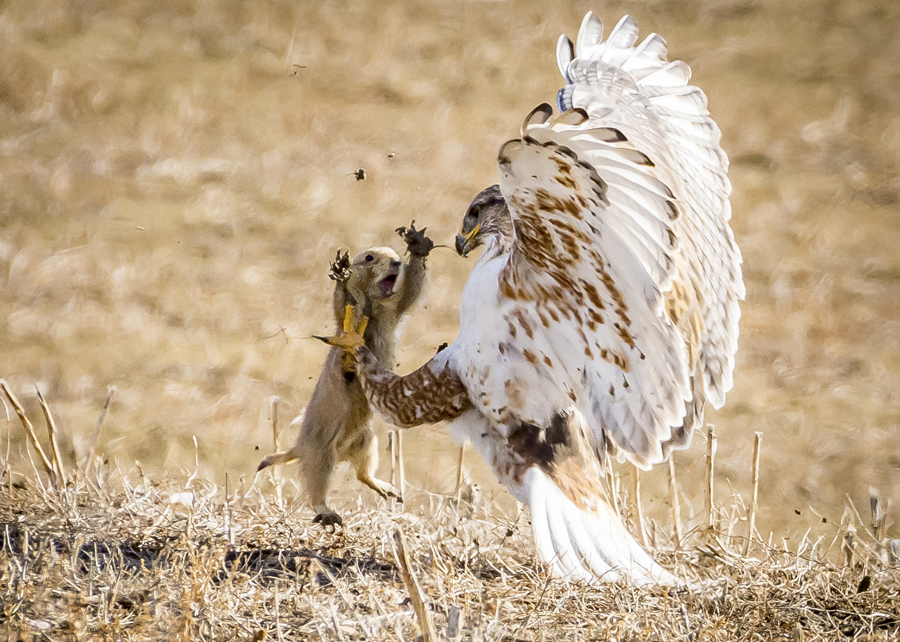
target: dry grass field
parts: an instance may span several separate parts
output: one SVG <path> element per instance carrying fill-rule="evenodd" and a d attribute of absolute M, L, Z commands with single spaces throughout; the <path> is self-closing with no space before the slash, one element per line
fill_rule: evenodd
<path fill-rule="evenodd" d="M 552 100 L 560 83 L 553 52 L 560 32 L 574 36 L 585 10 L 594 9 L 609 27 L 625 12 L 635 15 L 644 36 L 656 30 L 669 41 L 670 57 L 688 61 L 720 127 L 731 162 L 735 234 L 742 249 L 747 287 L 735 384 L 724 410 L 707 414 L 718 434 L 717 485 L 723 507 L 748 494 L 754 432 L 763 432 L 758 530 L 796 552 L 805 534 L 841 539 L 844 525 L 868 519 L 869 487 L 900 505 L 900 39 L 900 5 L 889 0 L 706 0 L 575 3 L 446 1 L 348 2 L 108 1 L 9 0 L 0 4 L 0 372 L 32 418 L 40 417 L 35 384 L 51 404 L 63 436 L 63 460 L 82 459 L 111 385 L 115 391 L 96 449 L 144 494 L 183 484 L 190 471 L 222 493 L 226 472 L 234 487 L 275 495 L 268 474 L 253 487 L 255 465 L 272 447 L 270 397 L 279 396 L 283 428 L 308 399 L 326 352 L 311 336 L 331 330 L 327 263 L 338 247 L 401 246 L 392 229 L 415 219 L 438 242 L 449 243 L 473 194 L 496 179 L 496 151 L 536 103 Z M 337 507 L 380 507 L 395 520 L 429 511 L 454 486 L 456 451 L 443 426 L 405 434 L 405 462 L 410 498 L 405 512 L 377 501 L 345 476 L 338 483 Z M 446 249 L 434 251 L 427 293 L 404 327 L 399 355 L 401 371 L 416 366 L 456 334 L 459 295 L 472 264 Z M 68 509 L 36 490 L 30 450 L 14 413 L 0 414 L 3 465 L 13 476 L 4 483 L 8 511 L 28 517 L 28 502 L 56 528 Z M 690 450 L 676 454 L 685 527 L 698 527 L 704 519 L 704 436 L 698 433 Z M 484 491 L 486 541 L 497 547 L 515 510 L 482 464 L 469 452 L 465 466 Z M 279 518 L 259 509 L 266 525 L 287 519 L 309 548 L 326 536 L 307 528 L 311 513 L 292 500 L 297 493 L 288 480 Z M 645 511 L 668 529 L 665 470 L 644 475 Z M 506 561 L 543 587 L 525 541 Z M 352 526 L 341 546 L 370 546 L 368 557 L 392 559 L 383 538 L 352 544 Z M 118 475 L 106 476 L 111 489 L 74 497 L 133 497 Z M 387 524 L 388 518 L 361 510 L 349 522 Z M 566 588 L 553 583 L 545 599 L 556 606 Z M 267 543 L 268 548 L 298 545 L 294 534 Z M 514 637 L 538 635 L 534 620 Z M 97 507 L 90 529 L 109 518 Z M 491 548 L 492 564 L 500 566 L 504 551 Z M 337 624 L 327 635 L 350 640 Z"/>
<path fill-rule="evenodd" d="M 723 532 L 708 540 L 692 540 L 682 552 L 656 551 L 662 562 L 697 585 L 694 589 L 640 589 L 619 583 L 594 588 L 553 579 L 534 560 L 529 526 L 444 501 L 433 501 L 426 516 L 389 510 L 357 510 L 345 515 L 345 530 L 333 533 L 296 518 L 296 506 L 276 501 L 271 494 L 224 492 L 209 482 L 193 479 L 191 502 L 171 478 L 165 487 L 137 473 L 110 469 L 78 479 L 65 493 L 18 486 L 0 497 L 0 512 L 8 521 L 0 533 L 0 629 L 11 641 L 66 640 L 324 640 L 342 642 L 357 640 L 508 642 L 583 640 L 654 642 L 682 640 L 728 642 L 849 640 L 868 642 L 895 641 L 900 625 L 900 573 L 886 567 L 880 553 L 864 535 L 854 541 L 852 564 L 836 566 L 823 561 L 826 547 L 802 545 L 800 551 L 754 545 L 746 556 Z M 426 607 L 419 616 L 410 603 L 413 595 L 421 596 Z M 416 580 L 401 580 L 403 559 Z M 392 532 L 406 533 L 399 551 Z M 430 618 L 435 635 L 422 638 Z"/>

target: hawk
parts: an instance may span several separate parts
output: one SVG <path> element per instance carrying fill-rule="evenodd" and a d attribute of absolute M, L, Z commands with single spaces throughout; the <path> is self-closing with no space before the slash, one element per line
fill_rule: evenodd
<path fill-rule="evenodd" d="M 404 428 L 449 419 L 454 437 L 470 440 L 508 489 L 530 508 L 535 544 L 541 558 L 560 576 L 590 581 L 628 579 L 637 584 L 677 584 L 681 581 L 655 562 L 637 543 L 610 506 L 601 483 L 608 452 L 645 470 L 689 444 L 692 427 L 701 422 L 705 403 L 720 408 L 731 385 L 743 288 L 740 254 L 731 232 L 727 159 L 702 91 L 689 84 L 690 68 L 681 61 L 667 62 L 665 41 L 654 33 L 637 45 L 638 29 L 632 17 L 623 17 L 604 41 L 601 20 L 588 12 L 575 43 L 562 36 L 556 54 L 566 85 L 557 93 L 558 115 L 545 103 L 534 109 L 524 121 L 520 137 L 503 144 L 498 154 L 499 184 L 482 191 L 468 208 L 456 245 L 460 255 L 484 246 L 463 292 L 457 340 L 416 371 L 399 377 L 372 355 L 352 328 L 356 311 L 347 309 L 350 332 L 332 340 L 355 355 L 359 377 L 369 401 L 388 420 Z"/>

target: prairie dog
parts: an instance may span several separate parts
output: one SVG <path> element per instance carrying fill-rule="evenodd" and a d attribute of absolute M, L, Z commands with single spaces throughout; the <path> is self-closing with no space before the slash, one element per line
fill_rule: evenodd
<path fill-rule="evenodd" d="M 350 462 L 359 480 L 383 497 L 401 497 L 393 486 L 375 477 L 378 461 L 377 439 L 370 429 L 371 410 L 351 364 L 339 348 L 331 348 L 311 398 L 304 412 L 291 423 L 300 427 L 297 442 L 289 451 L 270 455 L 259 464 L 258 471 L 272 465 L 298 460 L 300 477 L 309 501 L 316 513 L 314 520 L 326 526 L 342 525 L 342 518 L 327 505 L 327 494 L 333 469 L 341 460 Z M 396 329 L 402 317 L 416 301 L 421 293 L 425 274 L 425 260 L 433 246 L 431 240 L 411 224 L 410 228 L 397 228 L 406 243 L 410 259 L 404 264 L 394 250 L 384 247 L 372 248 L 360 253 L 350 261 L 347 254 L 339 253 L 331 267 L 331 278 L 336 281 L 333 302 L 337 331 L 341 331 L 347 305 L 353 305 L 368 317 L 369 321 L 363 336 L 367 346 L 382 362 L 391 362 L 394 356 Z"/>

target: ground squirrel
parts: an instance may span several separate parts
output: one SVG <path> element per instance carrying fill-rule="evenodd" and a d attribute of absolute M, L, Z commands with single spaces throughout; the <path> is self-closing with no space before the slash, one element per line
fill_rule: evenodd
<path fill-rule="evenodd" d="M 374 477 L 378 462 L 377 439 L 369 427 L 371 411 L 355 373 L 339 348 L 331 348 L 312 396 L 305 410 L 291 425 L 300 427 L 297 442 L 291 450 L 267 456 L 257 470 L 299 459 L 300 477 L 309 500 L 316 513 L 314 520 L 328 526 L 342 523 L 342 518 L 325 503 L 331 476 L 336 463 L 348 460 L 355 470 L 358 479 L 383 497 L 399 497 L 399 492 L 391 485 Z M 409 228 L 398 228 L 398 232 L 406 242 L 409 259 L 405 265 L 391 248 L 372 248 L 360 253 L 350 262 L 348 254 L 339 252 L 331 267 L 330 277 L 336 282 L 334 294 L 334 315 L 340 332 L 347 306 L 352 305 L 369 319 L 364 335 L 366 346 L 384 362 L 391 362 L 394 355 L 396 329 L 402 317 L 418 299 L 424 282 L 426 257 L 434 246 L 431 240 L 411 224 Z"/>

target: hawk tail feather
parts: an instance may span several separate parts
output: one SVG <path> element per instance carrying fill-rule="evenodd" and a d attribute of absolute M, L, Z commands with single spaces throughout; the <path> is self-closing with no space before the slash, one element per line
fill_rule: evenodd
<path fill-rule="evenodd" d="M 685 586 L 684 582 L 655 562 L 633 537 L 609 505 L 601 499 L 590 509 L 578 508 L 541 468 L 531 467 L 525 476 L 535 544 L 541 559 L 550 565 L 555 575 L 574 580 L 582 580 L 592 583 L 618 580 L 623 577 L 638 585 L 660 585 Z"/>

